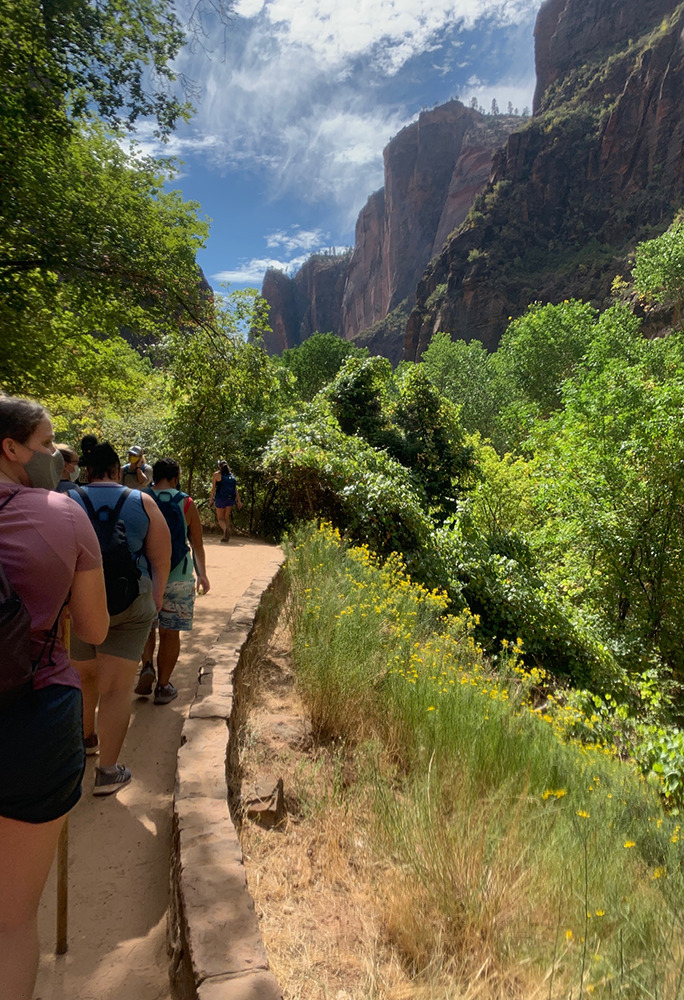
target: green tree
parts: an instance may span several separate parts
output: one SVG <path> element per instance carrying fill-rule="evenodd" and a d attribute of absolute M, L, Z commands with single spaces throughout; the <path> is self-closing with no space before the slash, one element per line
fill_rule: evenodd
<path fill-rule="evenodd" d="M 168 448 L 181 464 L 188 489 L 202 501 L 209 494 L 211 476 L 219 458 L 226 458 L 238 478 L 250 530 L 271 530 L 269 516 L 275 493 L 260 467 L 260 457 L 267 443 L 288 412 L 288 400 L 291 396 L 291 376 L 263 351 L 257 333 L 267 327 L 268 305 L 253 288 L 231 292 L 218 303 L 216 321 L 204 326 L 179 328 L 169 334 L 163 345 L 164 366 L 169 380 L 168 393 L 172 411 L 167 430 Z M 246 342 L 247 331 L 257 332 L 256 341 Z"/>
<path fill-rule="evenodd" d="M 492 357 L 478 340 L 467 342 L 460 340 L 452 341 L 448 333 L 438 332 L 433 337 L 421 359 L 421 364 L 429 379 L 442 395 L 460 407 L 460 416 L 464 429 L 468 432 L 478 431 L 485 437 L 492 434 L 497 405 L 494 393 L 494 370 L 492 364 Z"/>
<path fill-rule="evenodd" d="M 295 389 L 301 399 L 309 401 L 336 376 L 342 364 L 347 357 L 368 358 L 368 348 L 357 348 L 349 342 L 331 333 L 322 333 L 316 332 L 299 346 L 285 350 L 282 355 L 282 363 L 295 377 Z"/>
<path fill-rule="evenodd" d="M 665 233 L 654 239 L 640 244 L 636 251 L 633 275 L 636 289 L 646 300 L 671 304 L 675 308 L 675 322 L 680 327 L 682 320 L 682 308 L 684 304 L 684 218 L 675 221 Z"/>
<path fill-rule="evenodd" d="M 76 364 L 86 346 L 96 343 L 91 336 L 114 336 L 124 327 L 153 338 L 180 322 L 199 322 L 211 306 L 194 259 L 207 234 L 206 224 L 198 219 L 197 206 L 183 202 L 177 192 L 166 192 L 159 164 L 149 160 L 132 160 L 113 139 L 94 127 L 85 132 L 74 132 L 67 141 L 27 150 L 24 166 L 33 179 L 22 189 L 22 207 L 13 218 L 5 218 L 0 246 L 0 319 L 5 333 L 0 351 L 0 385 L 11 391 L 41 394 L 51 387 L 66 353 Z"/>
<path fill-rule="evenodd" d="M 611 336 L 608 351 L 604 338 L 598 338 L 581 366 L 563 389 L 564 408 L 544 427 L 537 428 L 538 468 L 543 481 L 541 496 L 551 516 L 546 529 L 547 559 L 556 564 L 555 578 L 565 577 L 568 592 L 603 620 L 611 635 L 637 663 L 656 651 L 671 665 L 684 670 L 684 599 L 680 583 L 684 565 L 684 345 L 680 337 L 635 343 L 624 339 L 627 358 L 616 350 L 621 334 Z"/>

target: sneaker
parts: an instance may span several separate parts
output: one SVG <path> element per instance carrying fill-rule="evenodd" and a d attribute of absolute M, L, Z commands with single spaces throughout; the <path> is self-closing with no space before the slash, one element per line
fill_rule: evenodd
<path fill-rule="evenodd" d="M 96 767 L 95 781 L 93 791 L 93 795 L 108 795 L 117 792 L 129 784 L 132 778 L 131 772 L 128 768 L 121 764 L 116 764 L 116 771 L 113 773 L 108 770 L 100 767 Z"/>
<path fill-rule="evenodd" d="M 156 685 L 154 695 L 154 704 L 167 704 L 176 698 L 178 694 L 177 690 L 171 682 L 163 686 L 158 684 Z"/>
<path fill-rule="evenodd" d="M 99 744 L 98 734 L 94 732 L 84 738 L 85 751 L 87 756 L 98 755 L 100 751 Z"/>
<path fill-rule="evenodd" d="M 156 676 L 155 670 L 151 661 L 146 661 L 140 672 L 137 685 L 134 690 L 134 693 L 141 696 L 149 696 L 152 692 Z"/>

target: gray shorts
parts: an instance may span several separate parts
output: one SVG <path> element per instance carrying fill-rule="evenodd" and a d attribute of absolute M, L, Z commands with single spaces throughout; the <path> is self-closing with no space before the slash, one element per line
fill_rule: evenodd
<path fill-rule="evenodd" d="M 94 659 L 97 653 L 103 653 L 137 662 L 140 658 L 153 621 L 156 615 L 156 608 L 152 595 L 152 582 L 148 577 L 142 576 L 139 582 L 140 594 L 127 609 L 119 614 L 111 616 L 109 629 L 105 640 L 98 646 L 83 642 L 73 631 L 71 636 L 70 653 L 71 659 L 75 661 L 84 661 Z"/>

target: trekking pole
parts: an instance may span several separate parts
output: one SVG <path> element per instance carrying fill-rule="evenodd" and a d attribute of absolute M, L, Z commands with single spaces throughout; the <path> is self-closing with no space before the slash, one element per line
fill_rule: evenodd
<path fill-rule="evenodd" d="M 57 851 L 57 900 L 56 923 L 56 943 L 55 954 L 64 955 L 68 949 L 67 927 L 68 923 L 68 859 L 69 819 L 68 814 L 59 836 Z M 66 649 L 70 653 L 70 620 L 67 614 L 64 620 L 63 631 L 64 644 Z"/>

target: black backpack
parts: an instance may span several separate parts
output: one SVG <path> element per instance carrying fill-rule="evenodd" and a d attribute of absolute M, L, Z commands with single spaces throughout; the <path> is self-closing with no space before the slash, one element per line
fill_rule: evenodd
<path fill-rule="evenodd" d="M 187 558 L 190 550 L 187 540 L 186 523 L 184 513 L 181 507 L 182 503 L 188 496 L 180 491 L 174 494 L 169 490 L 156 491 L 151 489 L 146 491 L 153 496 L 165 519 L 171 535 L 172 550 L 171 555 L 171 571 L 185 559 L 184 572 L 187 566 Z"/>
<path fill-rule="evenodd" d="M 61 609 L 53 626 L 46 639 L 38 661 L 33 661 L 31 657 L 31 628 L 32 624 L 30 614 L 24 603 L 12 586 L 0 561 L 0 649 L 2 649 L 2 667 L 0 671 L 0 699 L 4 700 L 28 690 L 38 663 L 42 657 L 44 649 L 51 640 L 55 642 Z M 0 506 L 0 511 L 13 499 L 16 493 L 12 493 Z"/>
<path fill-rule="evenodd" d="M 129 488 L 124 488 L 114 508 L 103 505 L 96 511 L 86 491 L 77 485 L 72 483 L 72 490 L 79 494 L 97 535 L 102 555 L 107 598 L 107 605 L 110 615 L 116 615 L 127 609 L 139 594 L 139 579 L 141 574 L 132 555 L 128 545 L 125 523 L 120 517 L 121 509 L 131 492 Z"/>

